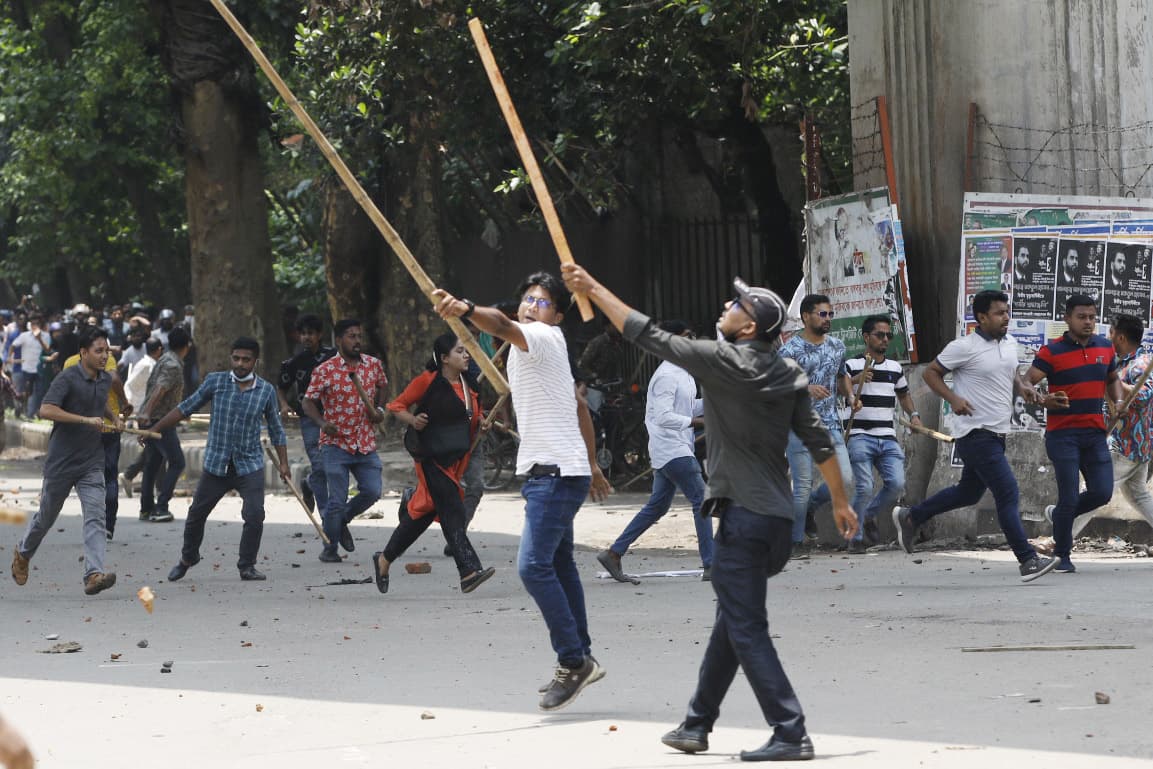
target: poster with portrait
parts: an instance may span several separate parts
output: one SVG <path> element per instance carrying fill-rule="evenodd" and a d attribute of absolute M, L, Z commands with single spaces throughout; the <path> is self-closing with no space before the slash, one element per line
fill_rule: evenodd
<path fill-rule="evenodd" d="M 1057 253 L 1057 237 L 1037 236 L 1030 233 L 1019 237 L 1014 230 L 1012 246 L 1012 274 L 1010 282 L 1011 305 L 1014 318 L 1037 319 L 1052 319 L 1054 312 L 1054 300 L 1056 285 Z"/>
<path fill-rule="evenodd" d="M 835 314 L 831 333 L 845 342 L 849 355 L 863 354 L 864 347 L 860 332 L 861 324 L 869 315 L 884 315 L 893 319 L 894 338 L 889 348 L 889 358 L 900 361 L 915 360 L 915 342 L 900 226 L 886 187 L 813 201 L 805 207 L 806 231 L 806 291 L 828 295 Z"/>
<path fill-rule="evenodd" d="M 1011 260 L 1012 237 L 1010 230 L 983 231 L 979 234 L 968 233 L 965 237 L 965 265 L 963 287 L 964 298 L 963 311 L 966 320 L 972 320 L 972 299 L 975 294 L 984 290 L 1000 290 L 1011 294 L 1012 258 Z"/>
<path fill-rule="evenodd" d="M 1149 241 L 1110 240 L 1106 247 L 1106 263 L 1104 283 L 1100 312 L 1102 323 L 1111 323 L 1116 313 L 1137 316 L 1148 327 L 1150 319 L 1151 282 L 1150 278 L 1153 250 Z"/>
<path fill-rule="evenodd" d="M 1067 298 L 1075 294 L 1084 294 L 1095 300 L 1099 309 L 1101 304 L 1104 280 L 1106 246 L 1109 234 L 1109 226 L 1095 226 L 1058 228 L 1059 236 L 1057 248 L 1056 291 L 1052 320 L 1058 320 L 1064 317 Z"/>

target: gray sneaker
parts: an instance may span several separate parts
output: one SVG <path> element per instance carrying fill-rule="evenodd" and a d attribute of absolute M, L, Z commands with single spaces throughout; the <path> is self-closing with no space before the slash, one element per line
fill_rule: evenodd
<path fill-rule="evenodd" d="M 1019 569 L 1022 582 L 1030 582 L 1046 574 L 1058 565 L 1058 559 L 1038 556 L 1035 556 L 1025 562 L 1020 564 Z"/>
<path fill-rule="evenodd" d="M 604 668 L 600 666 L 592 655 L 588 655 L 588 659 L 592 660 L 597 666 L 596 671 L 588 683 L 595 683 L 605 677 L 606 672 Z M 555 678 L 547 681 L 538 688 L 538 693 L 543 694 L 547 692 L 555 682 Z"/>
<path fill-rule="evenodd" d="M 909 554 L 913 554 L 918 526 L 911 520 L 911 511 L 908 507 L 896 506 L 892 512 L 892 518 L 898 534 L 898 544 Z"/>
<path fill-rule="evenodd" d="M 541 710 L 550 711 L 561 709 L 571 703 L 585 687 L 599 679 L 599 664 L 591 657 L 586 657 L 584 661 L 580 667 L 571 669 L 558 665 L 552 684 L 544 694 L 539 704 Z"/>

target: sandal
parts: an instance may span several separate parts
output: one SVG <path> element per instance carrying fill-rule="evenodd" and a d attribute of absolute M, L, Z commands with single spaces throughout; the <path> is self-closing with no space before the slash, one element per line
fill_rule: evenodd
<path fill-rule="evenodd" d="M 495 568 L 490 567 L 481 570 L 468 577 L 461 580 L 461 589 L 462 593 L 470 593 L 475 590 L 478 586 L 492 577 L 495 573 Z"/>
<path fill-rule="evenodd" d="M 380 560 L 383 554 L 380 551 L 373 553 L 372 560 L 376 586 L 381 594 L 387 594 L 389 587 L 389 574 L 381 571 Z"/>

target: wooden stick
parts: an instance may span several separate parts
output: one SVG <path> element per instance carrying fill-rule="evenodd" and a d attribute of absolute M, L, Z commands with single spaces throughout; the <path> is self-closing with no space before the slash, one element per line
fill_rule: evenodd
<path fill-rule="evenodd" d="M 127 427 L 117 428 L 107 425 L 105 425 L 106 428 L 129 434 L 140 436 L 151 439 L 159 439 L 163 436 L 158 432 Z"/>
<path fill-rule="evenodd" d="M 511 342 L 505 341 L 497 350 L 494 354 L 491 359 L 495 363 L 501 356 L 507 352 L 510 347 Z M 504 393 L 500 393 L 502 401 L 509 393 L 506 392 Z M 484 378 L 485 372 L 481 371 L 478 381 Z"/>
<path fill-rule="evenodd" d="M 286 484 L 298 501 L 316 530 L 321 539 L 325 545 L 329 545 L 330 541 L 324 532 L 322 527 L 309 507 L 305 502 L 300 492 L 290 478 L 285 480 Z M 270 444 L 266 443 L 263 445 L 267 457 L 279 468 L 279 458 Z"/>
<path fill-rule="evenodd" d="M 854 396 L 854 400 L 850 407 L 851 414 L 844 433 L 845 440 L 847 441 L 850 435 L 852 426 L 855 419 L 855 411 L 852 410 L 859 399 L 862 390 L 865 383 L 865 374 L 870 371 L 874 364 L 873 358 L 866 352 L 864 366 L 860 374 L 860 378 Z"/>
<path fill-rule="evenodd" d="M 378 408 L 363 387 L 356 376 L 355 370 L 348 370 L 349 377 L 366 409 L 371 412 L 376 412 Z M 383 420 L 374 424 L 375 429 L 384 432 Z"/>
<path fill-rule="evenodd" d="M 332 166 L 353 197 L 365 212 L 413 278 L 421 290 L 435 307 L 439 301 L 432 294 L 437 288 L 392 226 L 369 197 L 361 185 L 320 129 L 281 78 L 257 44 L 235 17 L 222 0 L 210 0 L 213 6 L 240 40 L 301 124 L 317 144 L 322 153 Z M 463 322 L 456 318 L 450 318 L 445 321 L 486 373 L 494 387 L 500 394 L 508 391 L 507 381 L 483 351 Z"/>
<path fill-rule="evenodd" d="M 469 21 L 468 26 L 500 107 L 514 140 L 519 155 L 524 165 L 561 263 L 569 264 L 574 262 L 571 252 L 542 173 L 486 37 L 482 22 L 476 17 Z M 586 295 L 578 293 L 576 298 L 582 319 L 586 322 L 592 320 L 594 316 L 591 304 Z"/>
<path fill-rule="evenodd" d="M 961 652 L 1016 652 L 1039 651 L 1087 651 L 1110 650 L 1131 650 L 1137 648 L 1130 644 L 1055 644 L 1049 645 L 988 646 L 984 647 L 962 647 Z"/>
<path fill-rule="evenodd" d="M 485 417 L 480 426 L 470 448 L 470 452 L 474 451 L 485 433 L 494 423 L 500 409 L 509 396 L 508 392 L 500 395 L 497 401 L 489 412 Z"/>
<path fill-rule="evenodd" d="M 1129 408 L 1144 386 L 1153 372 L 1153 359 L 1150 359 L 1147 363 L 1145 370 L 1134 385 L 1127 396 L 1123 399 L 1122 404 L 1118 407 L 1106 426 L 1106 434 L 1111 433 L 1123 415 Z"/>
<path fill-rule="evenodd" d="M 902 425 L 915 432 L 926 435 L 944 443 L 953 443 L 955 439 L 953 436 L 947 435 L 925 427 L 915 425 L 902 417 L 899 421 Z"/>

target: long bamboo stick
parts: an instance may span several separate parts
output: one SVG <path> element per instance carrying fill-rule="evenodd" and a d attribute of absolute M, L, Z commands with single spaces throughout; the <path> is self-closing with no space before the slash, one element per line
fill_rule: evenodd
<path fill-rule="evenodd" d="M 472 18 L 468 24 L 473 39 L 523 164 L 529 177 L 548 230 L 562 264 L 574 263 L 573 257 L 542 173 L 487 39 L 482 22 L 477 18 Z M 585 294 L 577 293 L 576 298 L 582 319 L 587 322 L 593 319 L 594 315 L 591 304 Z"/>
<path fill-rule="evenodd" d="M 213 6 L 240 40 L 298 120 L 313 139 L 353 197 L 369 217 L 425 295 L 434 306 L 439 302 L 431 294 L 437 287 L 420 265 L 399 235 L 374 203 L 323 133 L 284 82 L 258 45 L 227 7 L 222 0 L 210 0 Z M 474 357 L 498 393 L 507 392 L 509 388 L 505 378 L 487 356 L 464 324 L 458 318 L 450 318 L 445 321 Z"/>

